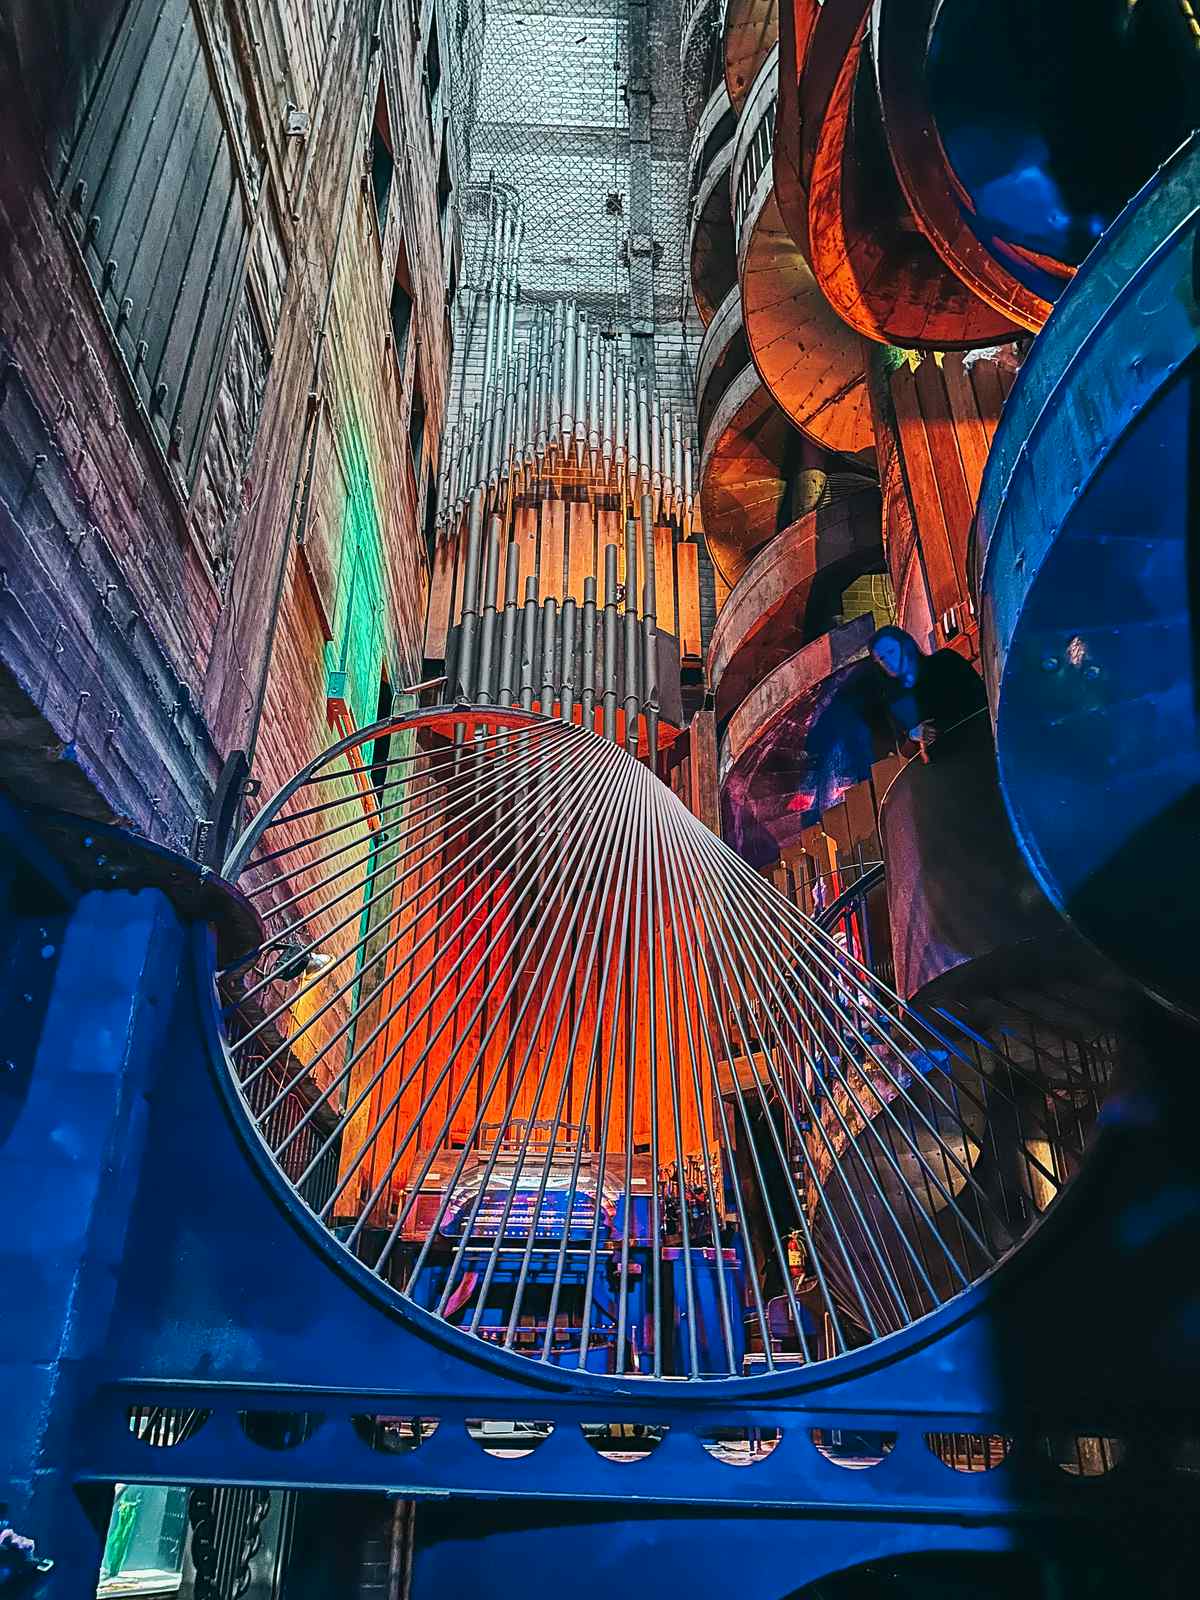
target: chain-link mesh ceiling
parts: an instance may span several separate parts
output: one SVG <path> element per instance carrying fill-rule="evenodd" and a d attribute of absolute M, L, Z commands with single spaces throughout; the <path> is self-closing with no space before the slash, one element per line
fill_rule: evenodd
<path fill-rule="evenodd" d="M 637 53 L 637 27 L 629 0 L 459 0 L 456 31 L 459 49 L 451 84 L 452 107 L 472 189 L 493 182 L 509 186 L 519 195 L 525 228 L 520 264 L 520 287 L 524 298 L 574 297 L 606 311 L 618 325 L 627 318 L 629 283 L 625 244 L 631 230 L 652 236 L 656 248 L 655 294 L 656 320 L 678 322 L 683 304 L 683 261 L 687 224 L 687 158 L 689 138 L 679 80 L 679 0 L 652 0 L 647 9 L 647 60 L 652 97 L 648 220 L 637 204 L 638 178 L 632 167 L 627 89 Z M 487 233 L 484 211 L 468 194 L 463 209 L 466 282 L 479 273 Z"/>

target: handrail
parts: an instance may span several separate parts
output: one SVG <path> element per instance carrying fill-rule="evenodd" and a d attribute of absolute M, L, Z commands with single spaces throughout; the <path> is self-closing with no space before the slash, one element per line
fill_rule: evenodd
<path fill-rule="evenodd" d="M 880 862 L 871 865 L 858 879 L 839 894 L 828 906 L 814 916 L 816 926 L 827 933 L 859 900 L 864 898 L 878 886 L 883 883 L 886 875 L 886 863 Z"/>

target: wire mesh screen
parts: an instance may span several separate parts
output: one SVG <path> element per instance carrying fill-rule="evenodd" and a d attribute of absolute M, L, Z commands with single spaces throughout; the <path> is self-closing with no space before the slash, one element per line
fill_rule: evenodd
<path fill-rule="evenodd" d="M 949 1015 L 918 1016 L 867 968 L 854 940 L 823 932 L 721 843 L 650 771 L 616 743 L 574 725 L 489 707 L 417 712 L 355 735 L 317 760 L 260 812 L 227 865 L 260 913 L 265 936 L 254 956 L 220 978 L 232 1075 L 254 1127 L 301 1202 L 392 1291 L 467 1335 L 543 1363 L 618 1377 L 710 1378 L 764 1373 L 837 1355 L 903 1328 L 962 1290 L 1013 1247 L 1077 1166 L 1109 1069 L 1103 1052 L 997 1050 Z"/>
<path fill-rule="evenodd" d="M 648 211 L 631 206 L 632 191 L 642 179 L 631 168 L 628 93 L 631 71 L 629 0 L 487 0 L 461 0 L 450 104 L 467 154 L 467 179 L 475 188 L 493 181 L 510 187 L 519 197 L 526 229 L 520 269 L 523 292 L 534 299 L 568 296 L 611 308 L 614 323 L 623 320 L 628 281 L 624 244 L 636 212 L 637 227 L 652 234 L 660 253 L 660 297 L 665 320 L 679 319 L 688 205 L 686 165 L 689 139 L 679 78 L 679 0 L 654 0 L 648 8 L 647 68 L 653 97 L 647 180 L 651 191 Z M 464 281 L 478 283 L 488 240 L 475 208 L 464 202 Z"/>

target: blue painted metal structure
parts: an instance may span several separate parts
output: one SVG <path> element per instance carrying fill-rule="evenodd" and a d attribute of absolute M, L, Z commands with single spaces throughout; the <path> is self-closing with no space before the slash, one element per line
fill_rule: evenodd
<path fill-rule="evenodd" d="M 48 970 L 37 1069 L 21 1105 L 20 1164 L 7 1163 L 10 1215 L 33 1202 L 43 1222 L 33 1241 L 40 1282 L 21 1319 L 5 1323 L 5 1376 L 17 1387 L 46 1360 L 46 1340 L 69 1331 L 51 1357 L 45 1394 L 8 1409 L 7 1478 L 34 1449 L 29 1524 L 60 1559 L 50 1594 L 84 1594 L 94 1575 L 109 1486 L 115 1481 L 307 1486 L 510 1503 L 486 1514 L 487 1537 L 468 1551 L 437 1515 L 418 1563 L 419 1592 L 445 1592 L 451 1563 L 469 1575 L 491 1537 L 514 1558 L 486 1592 L 517 1595 L 570 1544 L 581 1564 L 576 1594 L 606 1595 L 617 1553 L 638 1551 L 647 1585 L 690 1574 L 699 1586 L 719 1541 L 721 1570 L 763 1599 L 868 1557 L 909 1550 L 1010 1548 L 1129 1517 L 1130 1507 L 1174 1501 L 1182 1491 L 1160 1433 L 1178 1422 L 1178 1395 L 1200 1372 L 1196 1350 L 1181 1346 L 1176 1369 L 1142 1363 L 1132 1382 L 1128 1358 L 1164 1325 L 1145 1288 L 1155 1280 L 1145 1264 L 1164 1226 L 1184 1251 L 1197 1219 L 1169 1201 L 1180 1185 L 1180 1160 L 1164 1147 L 1174 1112 L 1109 1127 L 1090 1169 L 1009 1264 L 936 1315 L 857 1354 L 764 1378 L 692 1386 L 559 1372 L 465 1340 L 386 1301 L 356 1265 L 294 1202 L 249 1128 L 224 1065 L 214 997 L 215 929 L 182 916 L 157 888 L 87 893 L 62 929 L 58 961 L 28 952 Z M 1054 1429 L 1114 1435 L 1127 1441 L 1127 1459 L 1111 1479 L 1079 1482 L 1045 1459 L 1039 1440 Z M 1015 1440 L 1008 1458 L 991 1472 L 954 1472 L 927 1447 L 927 1434 L 1000 1433 Z M 553 1428 L 527 1458 L 497 1459 L 466 1431 L 469 1418 L 526 1418 Z M 600 1456 L 579 1425 L 600 1422 L 666 1426 L 666 1438 L 642 1460 L 618 1463 Z M 812 1429 L 896 1435 L 895 1448 L 870 1470 L 847 1470 L 815 1448 Z M 438 1418 L 437 1431 L 403 1457 L 374 1450 L 351 1419 L 381 1415 Z M 157 1448 L 130 1430 L 130 1410 L 152 1405 L 207 1413 L 184 1443 Z M 721 1428 L 783 1434 L 775 1450 L 736 1470 L 704 1447 Z M 261 1412 L 308 1413 L 291 1449 L 265 1445 Z M 1141 1239 L 1114 1200 L 1132 1188 L 1142 1197 Z M 1123 1295 L 1113 1300 L 1110 1266 L 1120 1258 Z M 29 1278 L 27 1250 L 8 1275 Z M 751 1564 L 751 1552 L 766 1534 L 771 1548 Z M 706 1557 L 696 1542 L 701 1520 L 710 1541 Z M 97 1527 L 71 1507 L 80 1496 Z M 40 1289 L 59 1282 L 65 1301 Z"/>
<path fill-rule="evenodd" d="M 1200 816 L 1200 752 L 1196 700 L 1198 582 L 1195 529 L 1198 459 L 1196 353 L 1200 340 L 1200 144 L 1194 136 L 1152 179 L 1107 232 L 1060 300 L 1019 374 L 992 445 L 977 510 L 972 572 L 980 598 L 983 661 L 995 725 L 1002 788 L 1015 831 L 1039 884 L 1081 931 L 1164 998 L 1192 1012 L 1200 1010 L 1194 954 L 1200 931 L 1200 879 L 1194 840 Z"/>
<path fill-rule="evenodd" d="M 211 931 L 196 927 L 179 974 L 173 1015 L 149 1096 L 149 1128 L 109 1332 L 76 1423 L 74 1472 L 81 1481 L 255 1482 L 371 1488 L 416 1495 L 518 1496 L 722 1508 L 805 1507 L 812 1515 L 910 1520 L 959 1530 L 965 1522 L 1065 1514 L 1079 1508 L 1078 1486 L 1037 1456 L 1038 1429 L 1060 1426 L 1133 1438 L 1148 1425 L 1145 1401 L 1127 1382 L 1127 1319 L 1113 1314 L 1096 1260 L 1114 1248 L 1098 1195 L 1112 1187 L 1123 1134 L 1110 1131 L 1091 1168 L 1009 1264 L 935 1315 L 859 1353 L 768 1378 L 706 1382 L 702 1395 L 685 1385 L 560 1372 L 464 1340 L 385 1301 L 370 1276 L 296 1206 L 245 1122 L 219 1054 Z M 949 1470 L 924 1444 L 924 1433 L 1001 1433 L 1018 1440 L 1010 1460 L 990 1473 L 963 1474 Z M 599 1457 L 576 1425 L 600 1421 L 666 1424 L 671 1432 L 646 1462 L 619 1465 Z M 872 1471 L 850 1473 L 821 1456 L 810 1441 L 813 1427 L 898 1434 L 897 1448 Z M 492 1459 L 464 1431 L 467 1418 L 527 1418 L 554 1424 L 554 1431 L 527 1459 Z M 402 1461 L 367 1447 L 350 1420 L 364 1414 L 438 1417 L 440 1428 Z M 148 1405 L 198 1408 L 211 1414 L 194 1435 L 171 1449 L 156 1449 L 129 1432 L 128 1408 Z M 783 1431 L 780 1447 L 746 1470 L 735 1471 L 704 1450 L 697 1433 L 724 1427 Z M 266 1410 L 313 1413 L 321 1422 L 294 1450 L 272 1451 L 248 1438 L 240 1414 Z M 1106 1494 L 1103 1483 L 1087 1485 L 1092 1510 Z"/>

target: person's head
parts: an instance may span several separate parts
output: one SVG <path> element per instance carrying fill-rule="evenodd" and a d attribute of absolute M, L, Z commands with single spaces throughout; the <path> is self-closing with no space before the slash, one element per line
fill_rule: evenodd
<path fill-rule="evenodd" d="M 914 639 L 903 629 L 890 625 L 879 629 L 873 636 L 869 645 L 870 654 L 877 667 L 887 676 L 909 689 L 915 684 L 919 666 L 920 650 Z"/>

